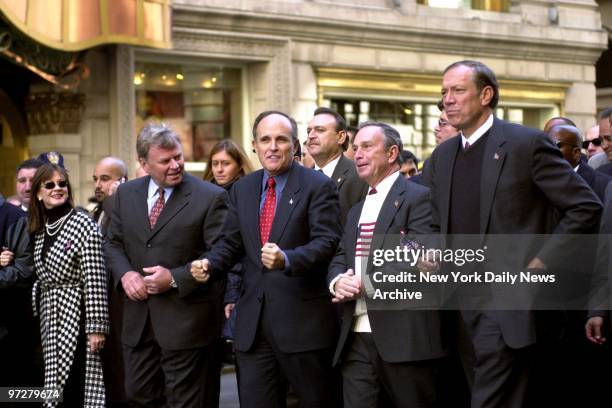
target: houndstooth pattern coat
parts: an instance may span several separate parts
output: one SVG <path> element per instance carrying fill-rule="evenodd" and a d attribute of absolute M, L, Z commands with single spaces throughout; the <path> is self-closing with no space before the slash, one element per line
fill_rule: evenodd
<path fill-rule="evenodd" d="M 33 291 L 33 305 L 35 313 L 40 316 L 41 335 L 45 366 L 45 388 L 50 388 L 63 390 L 73 361 L 80 329 L 80 322 L 85 321 L 85 334 L 109 332 L 105 267 L 102 254 L 102 238 L 97 224 L 87 215 L 73 210 L 69 216 L 52 246 L 42 260 L 42 251 L 45 232 L 34 235 L 34 259 L 37 278 Z M 86 354 L 85 407 L 105 407 L 105 392 L 102 367 L 99 354 L 88 350 Z M 48 401 L 43 406 L 54 407 L 58 403 L 53 401 Z M 80 316 L 84 309 L 84 319 Z"/>

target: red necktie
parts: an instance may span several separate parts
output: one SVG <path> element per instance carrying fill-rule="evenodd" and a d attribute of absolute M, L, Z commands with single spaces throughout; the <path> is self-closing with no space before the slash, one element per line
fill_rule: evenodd
<path fill-rule="evenodd" d="M 164 197 L 164 189 L 159 187 L 158 194 L 158 198 L 154 204 L 150 212 L 149 216 L 149 220 L 151 229 L 153 229 L 156 223 L 158 218 L 162 211 L 164 207 L 165 202 Z"/>
<path fill-rule="evenodd" d="M 276 196 L 275 187 L 276 183 L 273 177 L 270 177 L 267 181 L 267 187 L 265 200 L 261 211 L 260 218 L 260 234 L 262 245 L 269 241 L 268 240 L 274 217 L 275 212 L 276 200 Z"/>
<path fill-rule="evenodd" d="M 368 195 L 376 194 L 377 192 L 378 191 L 374 188 L 371 188 L 369 192 L 368 191 Z"/>

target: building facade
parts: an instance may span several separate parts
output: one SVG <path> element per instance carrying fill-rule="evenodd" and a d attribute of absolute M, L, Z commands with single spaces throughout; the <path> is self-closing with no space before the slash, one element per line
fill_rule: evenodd
<path fill-rule="evenodd" d="M 477 59 L 489 65 L 497 75 L 502 89 L 497 116 L 540 129 L 548 118 L 559 115 L 571 116 L 583 131 L 594 124 L 597 105 L 595 64 L 609 42 L 596 1 L 591 0 L 551 1 L 537 0 L 422 0 L 364 0 L 358 1 L 294 0 L 276 1 L 238 0 L 173 0 L 169 22 L 171 45 L 154 48 L 129 44 L 108 44 L 85 50 L 82 57 L 90 75 L 65 95 L 64 117 L 70 117 L 78 105 L 78 123 L 58 131 L 51 127 L 37 129 L 33 117 L 45 118 L 45 100 L 37 104 L 39 116 L 28 115 L 20 136 L 12 139 L 24 156 L 55 149 L 66 156 L 68 166 L 80 170 L 72 175 L 79 202 L 84 203 L 93 191 L 91 177 L 96 160 L 108 154 L 117 155 L 135 167 L 135 135 L 146 121 L 165 121 L 176 129 L 183 141 L 190 171 L 200 173 L 210 147 L 223 137 L 238 140 L 256 162 L 251 150 L 251 128 L 254 117 L 265 109 L 278 109 L 293 115 L 299 123 L 300 136 L 304 141 L 306 124 L 317 106 L 329 106 L 341 112 L 352 125 L 368 119 L 386 121 L 399 129 L 406 147 L 425 158 L 434 146 L 433 126 L 437 120 L 442 69 L 459 59 Z M 52 99 L 58 92 L 57 86 L 33 79 L 25 95 L 30 102 L 33 94 Z M 26 103 L 22 110 L 35 111 L 34 105 Z"/>

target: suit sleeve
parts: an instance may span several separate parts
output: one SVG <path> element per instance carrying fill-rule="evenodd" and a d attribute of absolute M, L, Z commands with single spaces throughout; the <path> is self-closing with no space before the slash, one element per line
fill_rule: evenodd
<path fill-rule="evenodd" d="M 610 300 L 610 287 L 609 274 L 611 263 L 611 256 L 610 247 L 612 236 L 612 184 L 609 184 L 605 192 L 605 205 L 601 221 L 595 270 L 591 280 L 590 294 L 588 307 L 589 311 L 588 317 L 598 316 L 609 318 Z"/>
<path fill-rule="evenodd" d="M 124 249 L 125 232 L 123 228 L 124 223 L 121 218 L 121 211 L 122 201 L 127 198 L 124 197 L 125 185 L 120 185 L 115 195 L 115 199 L 111 215 L 111 222 L 108 233 L 108 238 L 105 242 L 104 247 L 104 252 L 106 264 L 113 276 L 117 288 L 121 288 L 121 279 L 126 272 L 134 270 Z"/>
<path fill-rule="evenodd" d="M 214 198 L 211 203 L 206 212 L 204 220 L 202 224 L 202 232 L 204 240 L 204 246 L 203 251 L 199 258 L 200 259 L 204 258 L 206 252 L 215 246 L 221 237 L 221 233 L 226 217 L 228 210 L 228 196 L 226 191 L 221 191 Z M 195 280 L 190 273 L 191 261 L 185 265 L 172 269 L 171 273 L 177 284 L 180 298 L 186 296 L 203 285 Z"/>
<path fill-rule="evenodd" d="M 6 245 L 15 256 L 13 264 L 0 269 L 0 286 L 6 286 L 18 284 L 30 285 L 34 274 L 33 251 L 27 224 L 27 217 L 22 217 L 8 229 L 7 236 Z"/>
<path fill-rule="evenodd" d="M 85 303 L 85 333 L 89 334 L 94 333 L 109 333 L 110 326 L 108 314 L 108 305 L 105 268 L 102 252 L 102 237 L 96 225 L 94 230 L 87 238 L 83 246 L 81 260 L 81 265 L 84 281 Z"/>
<path fill-rule="evenodd" d="M 222 232 L 219 240 L 215 245 L 211 247 L 209 252 L 202 257 L 208 259 L 211 265 L 211 275 L 218 274 L 228 270 L 244 255 L 244 249 L 237 207 L 238 193 L 236 190 L 235 184 L 230 191 L 229 205 Z"/>
<path fill-rule="evenodd" d="M 552 232 L 553 234 L 540 251 L 538 257 L 547 265 L 566 248 L 570 248 L 575 241 L 569 234 L 579 234 L 597 231 L 602 209 L 600 201 L 592 190 L 581 177 L 571 170 L 549 138 L 540 133 L 533 137 L 531 149 L 532 165 L 531 169 L 533 181 L 545 195 L 549 201 L 561 214 L 561 218 Z"/>
<path fill-rule="evenodd" d="M 300 276 L 307 275 L 314 270 L 327 270 L 330 261 L 334 255 L 341 237 L 340 210 L 336 185 L 330 180 L 325 180 L 312 194 L 308 210 L 308 219 L 310 235 L 310 240 L 306 243 L 293 249 L 284 250 L 291 266 L 285 269 L 284 274 L 291 276 Z"/>

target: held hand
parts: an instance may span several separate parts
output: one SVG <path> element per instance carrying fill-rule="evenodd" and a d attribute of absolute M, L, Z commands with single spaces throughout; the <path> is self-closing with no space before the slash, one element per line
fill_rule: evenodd
<path fill-rule="evenodd" d="M 535 269 L 546 270 L 547 268 L 546 264 L 543 263 L 540 259 L 536 257 L 537 258 L 532 259 L 532 261 L 528 264 L 527 269 L 530 270 Z"/>
<path fill-rule="evenodd" d="M 196 260 L 191 263 L 190 271 L 192 276 L 196 281 L 201 283 L 205 283 L 209 280 L 210 276 L 209 270 L 210 268 L 210 263 L 206 258 L 201 260 Z"/>
<path fill-rule="evenodd" d="M 100 351 L 103 349 L 105 342 L 105 335 L 101 333 L 93 333 L 87 335 L 87 342 L 89 350 L 95 353 Z"/>
<path fill-rule="evenodd" d="M 143 272 L 149 276 L 145 276 L 143 280 L 148 294 L 160 294 L 165 292 L 170 289 L 172 278 L 170 271 L 166 268 L 158 265 L 153 267 L 143 268 Z"/>
<path fill-rule="evenodd" d="M 285 258 L 284 253 L 276 244 L 272 243 L 267 243 L 262 247 L 261 252 L 262 252 L 261 259 L 262 264 L 269 270 L 276 269 L 284 269 L 285 265 Z"/>
<path fill-rule="evenodd" d="M 362 287 L 361 279 L 353 274 L 355 273 L 351 268 L 344 273 L 342 277 L 335 282 L 334 287 L 335 296 L 331 299 L 333 303 L 339 303 L 353 300 L 357 299 L 360 295 Z"/>
<path fill-rule="evenodd" d="M 229 319 L 233 310 L 234 310 L 235 306 L 235 304 L 234 303 L 230 303 L 226 305 L 225 304 L 224 311 L 226 320 L 227 319 Z"/>
<path fill-rule="evenodd" d="M 592 317 L 588 319 L 588 320 L 585 326 L 585 334 L 587 339 L 593 343 L 600 345 L 606 342 L 606 338 L 603 335 L 603 327 L 604 319 L 601 317 Z"/>
<path fill-rule="evenodd" d="M 14 257 L 14 253 L 10 251 L 6 247 L 2 247 L 2 251 L 0 254 L 0 265 L 1 267 L 5 267 L 13 263 Z"/>
<path fill-rule="evenodd" d="M 438 260 L 437 261 L 432 253 L 431 255 L 426 253 L 426 256 L 422 256 L 418 258 L 417 262 L 417 266 L 419 269 L 419 271 L 426 272 L 437 272 L 440 268 L 440 264 Z"/>
<path fill-rule="evenodd" d="M 116 191 L 121 182 L 120 180 L 116 180 L 110 185 L 109 190 L 108 196 L 112 196 Z"/>
<path fill-rule="evenodd" d="M 121 279 L 121 282 L 124 290 L 129 299 L 133 301 L 142 301 L 147 299 L 148 297 L 147 289 L 144 282 L 143 278 L 138 272 L 134 271 L 127 271 Z"/>

